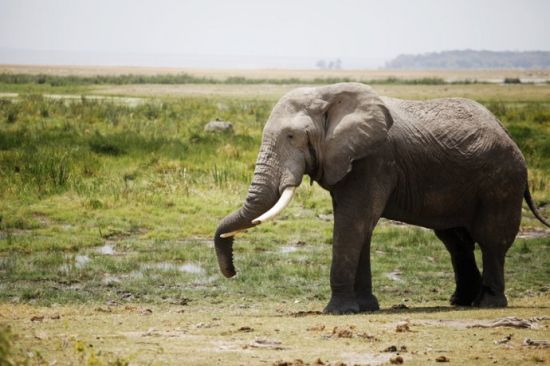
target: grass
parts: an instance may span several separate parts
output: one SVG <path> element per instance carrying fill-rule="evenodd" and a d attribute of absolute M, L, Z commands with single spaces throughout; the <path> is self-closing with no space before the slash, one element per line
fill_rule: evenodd
<path fill-rule="evenodd" d="M 79 85 L 101 85 L 105 84 L 116 85 L 139 84 L 234 84 L 242 85 L 255 84 L 321 84 L 356 81 L 371 84 L 395 84 L 420 85 L 463 84 L 478 83 L 478 80 L 458 80 L 449 82 L 439 77 L 404 78 L 390 77 L 379 79 L 360 79 L 348 77 L 320 77 L 311 79 L 289 78 L 250 78 L 242 76 L 229 76 L 223 79 L 193 75 L 188 73 L 170 74 L 145 75 L 133 74 L 111 75 L 80 76 L 70 75 L 31 74 L 0 73 L 0 83 L 21 85 L 48 85 L 54 87 Z"/>
<path fill-rule="evenodd" d="M 290 207 L 274 222 L 249 231 L 238 238 L 234 247 L 238 277 L 228 281 L 220 276 L 210 240 L 219 219 L 242 203 L 252 174 L 263 125 L 274 103 L 274 98 L 183 97 L 149 98 L 137 105 L 85 98 L 66 100 L 48 98 L 34 94 L 32 88 L 15 99 L 0 99 L 0 321 L 13 329 L 0 328 L 0 365 L 6 344 L 12 344 L 12 359 L 30 363 L 51 362 L 100 364 L 151 363 L 173 363 L 184 353 L 189 364 L 207 364 L 218 361 L 212 349 L 226 349 L 229 364 L 251 361 L 304 358 L 307 363 L 318 357 L 334 362 L 367 363 L 352 355 L 364 347 L 376 355 L 391 342 L 404 342 L 418 353 L 405 355 L 407 362 L 423 363 L 445 344 L 424 338 L 428 333 L 443 340 L 460 332 L 461 347 L 479 347 L 467 341 L 469 337 L 481 337 L 485 346 L 504 332 L 495 333 L 419 326 L 418 340 L 397 337 L 385 326 L 407 318 L 442 317 L 434 314 L 389 312 L 371 316 L 294 318 L 289 315 L 300 310 L 320 310 L 329 297 L 328 278 L 332 227 L 330 197 L 317 186 L 302 185 Z M 382 221 L 375 231 L 372 252 L 374 287 L 383 309 L 399 303 L 419 309 L 445 305 L 453 287 L 453 275 L 447 252 L 431 231 Z M 494 100 L 501 86 L 482 84 L 484 93 L 480 99 L 507 127 L 529 162 L 531 190 L 546 217 L 550 217 L 550 143 L 549 102 L 527 95 L 519 100 Z M 537 316 L 548 306 L 550 256 L 548 236 L 518 239 L 506 258 L 507 293 L 515 307 L 493 313 L 480 310 L 456 311 L 445 308 L 451 318 L 485 318 L 499 315 Z M 357 337 L 344 346 L 344 339 L 324 339 L 325 334 L 306 330 L 317 322 L 325 323 L 327 331 L 348 322 L 382 340 L 371 344 Z M 290 350 L 244 348 L 257 336 L 289 340 Z M 202 131 L 205 123 L 216 118 L 233 122 L 235 134 L 213 134 Z M 510 364 L 545 356 L 537 350 L 507 354 Z M 541 230 L 541 225 L 526 212 L 522 230 Z M 422 96 L 426 86 L 395 85 Z M 451 359 L 469 361 L 467 353 L 450 352 Z M 461 93 L 465 85 L 450 85 L 448 93 Z M 517 338 L 542 336 L 525 330 L 517 333 Z M 29 322 L 32 315 L 48 314 L 45 321 Z M 246 325 L 255 329 L 249 337 L 237 329 Z M 318 343 L 326 342 L 325 351 L 314 350 Z M 120 328 L 111 336 L 113 322 L 119 322 Z M 145 308 L 153 308 L 153 316 L 144 315 Z M 59 312 L 63 322 L 50 319 Z M 181 334 L 165 333 L 180 327 Z M 425 358 L 422 353 L 426 347 L 432 349 Z M 537 86 L 544 96 L 548 87 Z M 34 351 L 25 353 L 17 344 Z"/>

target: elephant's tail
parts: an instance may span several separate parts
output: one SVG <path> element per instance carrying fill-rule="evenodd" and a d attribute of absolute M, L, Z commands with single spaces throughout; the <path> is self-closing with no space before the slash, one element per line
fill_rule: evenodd
<path fill-rule="evenodd" d="M 540 213 L 532 198 L 529 190 L 528 187 L 527 187 L 524 193 L 524 197 L 531 211 L 537 219 L 545 225 L 549 227 L 550 227 L 550 225 Z"/>

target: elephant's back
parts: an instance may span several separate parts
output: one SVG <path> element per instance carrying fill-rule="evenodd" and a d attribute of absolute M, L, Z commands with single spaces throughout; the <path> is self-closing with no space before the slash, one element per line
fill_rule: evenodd
<path fill-rule="evenodd" d="M 395 212 L 408 212 L 407 217 L 413 216 L 433 218 L 451 216 L 459 219 L 455 224 L 461 224 L 462 220 L 471 217 L 471 211 L 481 200 L 496 197 L 522 196 L 527 180 L 526 163 L 519 149 L 499 121 L 484 107 L 474 101 L 458 98 L 421 101 L 411 101 L 388 98 L 383 98 L 394 120 L 394 124 L 390 130 L 390 139 L 394 145 L 397 176 L 397 187 L 393 195 L 394 207 Z"/>
<path fill-rule="evenodd" d="M 394 118 L 395 128 L 394 134 L 405 142 L 409 139 L 413 145 L 426 147 L 427 152 L 443 156 L 448 160 L 477 165 L 477 163 L 487 165 L 497 156 L 517 161 L 521 164 L 523 160 L 522 154 L 504 127 L 493 114 L 480 104 L 470 99 L 454 98 L 435 99 L 423 101 L 414 101 L 389 98 L 383 98 Z"/>

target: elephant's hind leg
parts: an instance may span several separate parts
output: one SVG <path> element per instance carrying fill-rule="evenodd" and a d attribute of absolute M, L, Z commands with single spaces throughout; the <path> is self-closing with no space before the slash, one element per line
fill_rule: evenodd
<path fill-rule="evenodd" d="M 474 251 L 475 243 L 465 228 L 453 228 L 442 230 L 435 230 L 436 235 L 445 245 L 451 256 L 452 265 L 455 275 L 456 288 L 454 293 L 451 297 L 450 302 L 452 305 L 465 306 L 471 306 L 481 290 L 481 276 L 475 261 Z"/>
<path fill-rule="evenodd" d="M 521 217 L 521 196 L 518 200 L 510 199 L 506 203 L 499 205 L 494 204 L 483 208 L 476 219 L 472 232 L 472 236 L 481 248 L 483 265 L 482 284 L 481 292 L 474 302 L 474 306 L 487 307 L 503 307 L 507 306 L 507 300 L 504 293 L 505 287 L 504 271 L 505 257 L 507 251 L 512 244 L 518 231 Z"/>

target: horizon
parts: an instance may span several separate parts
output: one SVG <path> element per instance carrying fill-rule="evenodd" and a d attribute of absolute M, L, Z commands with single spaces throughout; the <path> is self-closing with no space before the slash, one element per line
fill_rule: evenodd
<path fill-rule="evenodd" d="M 271 1 L 238 0 L 228 3 L 211 0 L 190 0 L 183 2 L 172 0 L 145 0 L 138 3 L 127 0 L 112 2 L 106 0 L 61 2 L 50 0 L 0 1 L 0 63 L 78 65 L 226 68 L 303 68 L 314 69 L 323 61 L 346 69 L 383 67 L 386 62 L 402 54 L 420 54 L 464 49 L 497 51 L 536 50 L 550 50 L 550 25 L 545 18 L 550 12 L 550 2 L 542 0 L 513 1 L 486 0 L 482 2 L 467 0 L 452 3 L 435 0 L 420 0 L 413 3 L 403 0 L 392 0 L 382 3 L 371 1 L 343 0 L 337 4 L 310 0 L 295 2 L 289 0 Z"/>
<path fill-rule="evenodd" d="M 430 51 L 417 54 L 400 54 L 391 59 L 377 59 L 373 58 L 353 59 L 326 59 L 311 57 L 253 57 L 245 55 L 238 56 L 214 55 L 157 54 L 135 53 L 111 53 L 88 51 L 43 50 L 10 49 L 0 47 L 0 65 L 75 67 L 111 67 L 184 69 L 253 70 L 269 69 L 280 70 L 325 70 L 329 71 L 346 70 L 386 70 L 389 62 L 403 56 L 419 56 L 434 55 L 455 52 L 480 52 L 525 53 L 550 52 L 542 49 L 530 50 L 503 50 L 497 51 L 485 49 L 453 49 L 438 51 Z M 339 68 L 323 68 L 318 65 L 320 60 L 330 62 L 339 61 Z M 243 58 L 248 60 L 243 62 Z"/>

